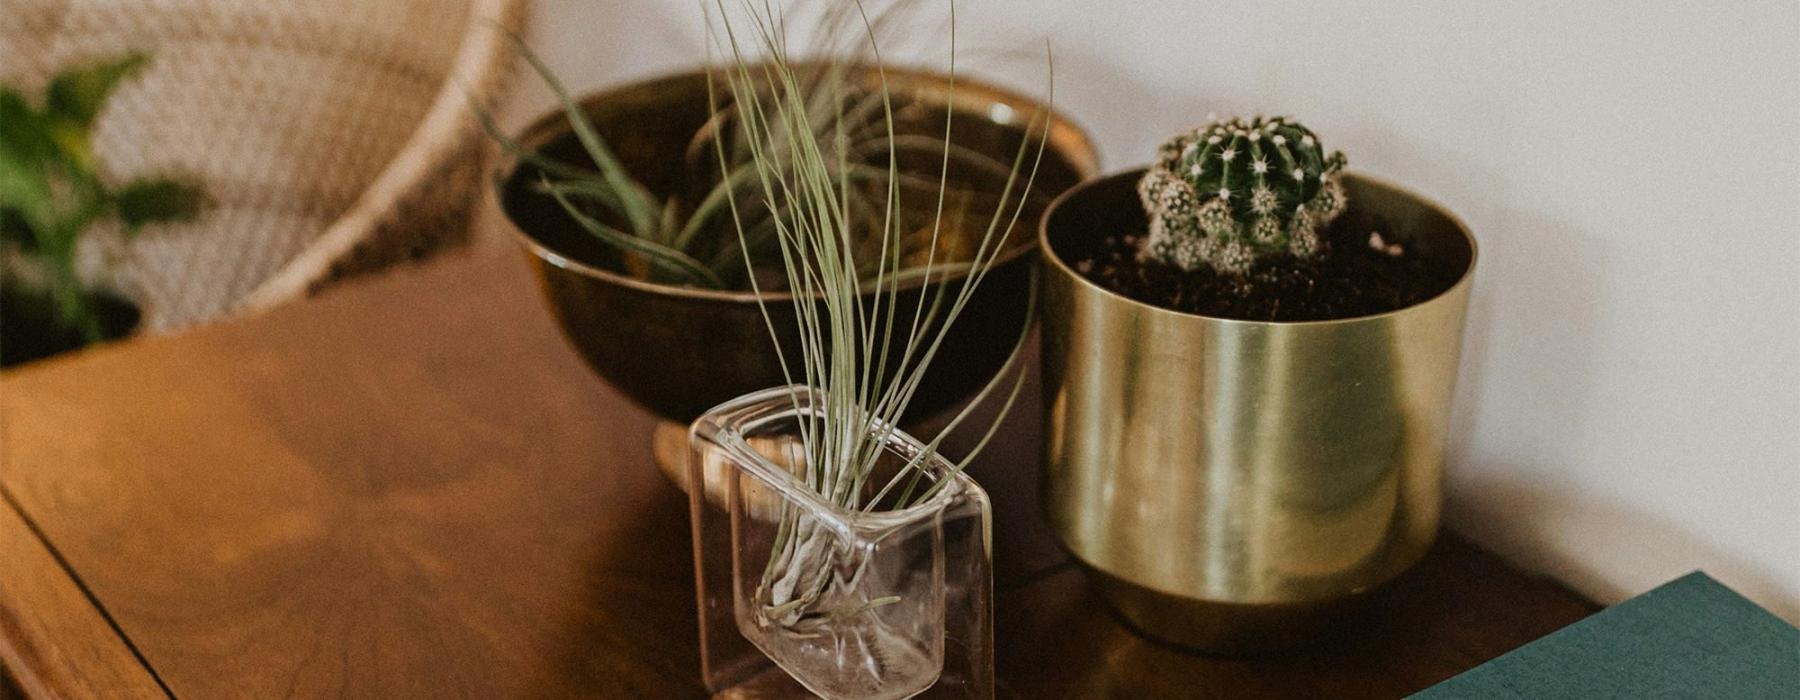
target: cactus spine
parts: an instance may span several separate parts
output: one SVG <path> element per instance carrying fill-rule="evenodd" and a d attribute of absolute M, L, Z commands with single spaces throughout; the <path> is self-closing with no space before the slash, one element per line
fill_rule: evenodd
<path fill-rule="evenodd" d="M 1139 183 L 1138 191 L 1150 219 L 1149 235 L 1144 239 L 1144 254 L 1189 271 L 1206 264 L 1222 273 L 1240 275 L 1249 271 L 1257 258 L 1287 252 L 1304 259 L 1319 256 L 1325 245 L 1323 230 L 1347 205 L 1338 175 L 1347 161 L 1340 151 L 1327 155 L 1313 132 L 1288 117 L 1211 119 L 1206 126 L 1174 137 L 1160 146 L 1157 162 Z"/>

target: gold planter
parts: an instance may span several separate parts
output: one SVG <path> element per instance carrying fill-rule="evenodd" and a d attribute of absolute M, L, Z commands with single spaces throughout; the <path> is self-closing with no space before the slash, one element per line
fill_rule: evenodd
<path fill-rule="evenodd" d="M 1423 303 L 1379 315 L 1318 322 L 1246 322 L 1176 312 L 1126 298 L 1082 278 L 1069 265 L 1106 236 L 1146 230 L 1145 217 L 1133 188 L 1142 170 L 1099 179 L 1070 191 L 1049 208 L 1040 233 L 1045 268 L 1044 375 L 1047 444 L 1043 488 L 1046 515 L 1067 549 L 1094 573 L 1102 593 L 1132 625 L 1154 637 L 1212 651 L 1251 652 L 1292 647 L 1318 637 L 1369 592 L 1418 562 L 1433 540 L 1439 524 L 1442 464 L 1476 245 L 1464 225 L 1437 205 L 1392 185 L 1352 174 L 1345 179 L 1351 205 L 1346 225 L 1379 217 L 1384 235 L 1462 272 L 1454 287 Z"/>

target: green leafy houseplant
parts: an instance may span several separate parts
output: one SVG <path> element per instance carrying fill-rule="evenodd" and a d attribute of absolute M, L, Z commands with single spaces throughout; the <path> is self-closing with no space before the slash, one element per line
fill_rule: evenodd
<path fill-rule="evenodd" d="M 554 74 L 518 36 L 508 34 L 515 47 L 557 97 L 570 128 L 592 167 L 556 160 L 501 133 L 492 116 L 478 105 L 474 108 L 481 125 L 510 155 L 542 172 L 536 189 L 551 196 L 575 224 L 622 255 L 625 273 L 657 283 L 748 292 L 752 275 L 763 273 L 765 288 L 783 284 L 774 221 L 779 211 L 744 211 L 749 236 L 737 237 L 727 205 L 730 196 L 754 196 L 758 188 L 751 144 L 741 138 L 741 100 L 753 94 L 767 104 L 783 88 L 769 71 L 758 71 L 742 95 L 713 103 L 711 118 L 695 138 L 690 154 L 689 191 L 660 197 L 631 171 Z M 865 18 L 855 3 L 833 3 L 814 18 L 819 53 L 849 53 L 848 58 L 788 64 L 826 168 L 842 184 L 854 245 L 866 250 L 858 273 L 867 281 L 877 275 L 875 245 L 896 247 L 909 275 L 917 276 L 928 258 L 947 266 L 962 265 L 977 233 L 940 231 L 934 242 L 945 250 L 930 250 L 939 186 L 948 181 L 948 208 L 953 214 L 994 207 L 1008 172 L 1006 163 L 976 149 L 950 144 L 929 133 L 897 132 L 884 121 L 896 110 L 896 99 L 873 81 L 869 55 L 851 50 Z M 867 17 L 869 32 L 880 33 L 897 24 L 917 3 L 903 0 Z M 882 241 L 881 230 L 889 217 L 904 233 Z M 891 179 L 899 195 L 895 208 L 884 207 Z M 711 156 L 716 148 L 726 153 L 724 168 L 715 168 Z M 792 153 L 777 148 L 764 155 L 787 159 Z M 947 155 L 954 167 L 940 170 L 936 159 Z M 747 252 L 752 264 L 747 270 L 742 263 Z M 890 160 L 907 164 L 890 169 Z M 1036 205 L 1048 204 L 1040 194 Z"/>
<path fill-rule="evenodd" d="M 999 415 L 1008 413 L 1022 386 L 1024 372 L 1012 372 L 1031 324 L 1020 327 L 1007 364 L 935 436 L 915 438 L 896 427 L 955 321 L 1008 245 L 1043 159 L 1045 138 L 1025 139 L 1012 158 L 998 196 L 1003 206 L 981 224 L 971 254 L 954 266 L 940 266 L 935 241 L 958 225 L 940 179 L 933 216 L 925 221 L 926 258 L 910 268 L 895 242 L 910 229 L 900 222 L 902 174 L 890 156 L 872 230 L 861 230 L 852 180 L 832 146 L 852 139 L 848 122 L 818 117 L 865 98 L 859 91 L 813 93 L 786 48 L 783 16 L 765 4 L 743 0 L 735 22 L 724 0 L 714 0 L 727 64 L 715 102 L 729 98 L 736 107 L 737 141 L 749 149 L 751 191 L 727 190 L 726 203 L 739 239 L 749 243 L 763 221 L 750 215 L 766 213 L 788 298 L 762 296 L 760 276 L 750 276 L 773 342 L 784 333 L 770 309 L 788 303 L 801 341 L 781 359 L 788 385 L 729 401 L 694 422 L 689 477 L 694 516 L 704 640 L 718 649 L 740 635 L 814 693 L 829 698 L 906 698 L 936 684 L 950 694 L 986 697 L 992 693 L 990 516 L 983 491 L 963 471 L 1001 426 L 997 416 L 964 458 L 952 461 L 938 452 L 945 438 L 1010 381 Z M 902 305 L 901 279 L 921 274 L 936 292 Z M 880 129 L 894 128 L 894 101 L 884 80 L 877 82 Z M 732 154 L 723 140 L 712 143 L 720 170 L 733 173 Z M 863 18 L 874 67 L 881 71 L 874 22 Z M 734 619 L 736 632 L 719 643 L 712 619 Z M 730 521 L 729 542 L 708 550 L 719 528 L 709 522 Z M 1048 110 L 1032 116 L 1027 134 L 1048 128 Z M 935 167 L 948 170 L 954 149 L 940 145 Z M 708 669 L 737 667 L 708 651 Z M 954 121 L 948 120 L 938 144 L 952 144 Z M 951 76 L 954 82 L 955 21 L 951 9 Z M 721 590 L 732 592 L 729 605 L 717 603 Z M 730 568 L 730 586 L 714 571 Z M 743 244 L 743 266 L 756 265 Z M 891 157 L 901 146 L 888 138 Z"/>
<path fill-rule="evenodd" d="M 101 293 L 84 288 L 77 269 L 78 243 L 95 224 L 116 218 L 127 237 L 152 223 L 190 220 L 199 213 L 204 199 L 197 186 L 173 177 L 139 177 L 115 184 L 105 177 L 92 149 L 91 130 L 105 103 L 118 85 L 148 63 L 140 53 L 65 70 L 50 81 L 39 105 L 11 87 L 0 87 L 0 247 L 0 283 L 4 283 L 15 316 L 34 298 L 47 298 L 54 311 L 47 320 L 78 334 L 83 343 L 105 340 L 107 333 L 97 307 Z"/>

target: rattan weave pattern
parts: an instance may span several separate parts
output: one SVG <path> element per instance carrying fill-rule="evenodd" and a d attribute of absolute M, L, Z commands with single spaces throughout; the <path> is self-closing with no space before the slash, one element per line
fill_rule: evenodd
<path fill-rule="evenodd" d="M 95 144 L 101 161 L 115 176 L 178 172 L 199 178 L 213 204 L 198 222 L 152 227 L 126 243 L 107 230 L 85 243 L 84 262 L 92 275 L 111 268 L 113 284 L 140 301 L 147 331 L 170 330 L 297 297 L 347 275 L 424 255 L 463 242 L 485 151 L 482 134 L 468 113 L 468 98 L 492 100 L 505 80 L 511 56 L 491 25 L 519 26 L 522 0 L 10 0 L 0 15 L 0 80 L 35 92 L 62 67 L 138 49 L 153 54 L 152 64 L 115 94 L 96 125 Z"/>

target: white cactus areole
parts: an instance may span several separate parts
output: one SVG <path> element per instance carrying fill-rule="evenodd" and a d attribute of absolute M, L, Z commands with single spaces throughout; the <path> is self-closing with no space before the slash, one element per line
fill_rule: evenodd
<path fill-rule="evenodd" d="M 1339 175 L 1347 160 L 1340 151 L 1327 155 L 1315 133 L 1288 117 L 1260 117 L 1211 119 L 1205 126 L 1170 139 L 1159 148 L 1157 161 L 1139 183 L 1138 191 L 1149 218 L 1149 235 L 1143 239 L 1143 254 L 1188 271 L 1207 265 L 1222 273 L 1242 276 L 1261 258 L 1286 252 L 1302 259 L 1318 257 L 1325 249 L 1324 229 L 1347 206 Z"/>

